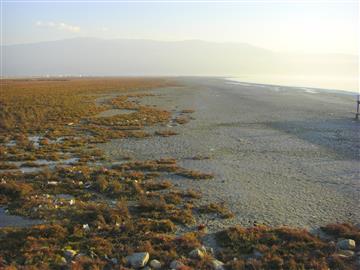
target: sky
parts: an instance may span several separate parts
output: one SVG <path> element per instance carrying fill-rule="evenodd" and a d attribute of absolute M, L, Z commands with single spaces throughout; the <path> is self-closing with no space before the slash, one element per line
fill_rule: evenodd
<path fill-rule="evenodd" d="M 234 42 L 247 43 L 278 52 L 335 53 L 358 54 L 359 22 L 359 5 L 357 1 L 308 1 L 304 0 L 272 1 L 215 2 L 162 2 L 104 2 L 104 1 L 75 3 L 54 1 L 39 2 L 31 1 L 2 0 L 1 28 L 2 32 L 1 44 L 10 44 L 29 43 L 78 37 L 93 37 L 111 39 L 120 38 L 174 41 L 194 39 L 199 40 L 221 42 Z"/>

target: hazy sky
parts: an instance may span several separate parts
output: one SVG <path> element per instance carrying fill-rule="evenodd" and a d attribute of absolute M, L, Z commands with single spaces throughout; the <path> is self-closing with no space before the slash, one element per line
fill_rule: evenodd
<path fill-rule="evenodd" d="M 91 2 L 83 3 L 56 3 L 49 1 L 45 3 L 37 3 L 29 1 L 2 0 L 2 44 L 26 43 L 77 37 L 122 38 L 152 39 L 159 40 L 177 40 L 196 39 L 208 41 L 227 42 L 244 42 L 277 51 L 321 52 L 358 53 L 359 19 L 359 9 L 357 1 L 294 1 L 252 1 L 237 3 L 171 3 L 132 3 L 128 2 L 118 3 Z"/>

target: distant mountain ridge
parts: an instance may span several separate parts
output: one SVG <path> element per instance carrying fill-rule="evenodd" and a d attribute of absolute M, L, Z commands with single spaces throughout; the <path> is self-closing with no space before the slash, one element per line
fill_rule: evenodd
<path fill-rule="evenodd" d="M 3 54 L 2 64 L 4 76 L 84 75 L 97 76 L 164 76 L 185 75 L 234 76 L 241 74 L 314 74 L 328 76 L 356 76 L 357 72 L 358 59 L 357 55 L 327 54 L 304 54 L 275 52 L 243 43 L 219 43 L 196 40 L 178 41 L 161 41 L 134 39 L 115 39 L 109 40 L 93 38 L 75 38 L 71 39 L 26 44 L 8 45 L 2 46 Z"/>

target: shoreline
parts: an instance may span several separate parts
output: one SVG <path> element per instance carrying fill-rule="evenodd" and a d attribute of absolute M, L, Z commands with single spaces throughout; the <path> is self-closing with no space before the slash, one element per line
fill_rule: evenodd
<path fill-rule="evenodd" d="M 131 155 L 138 159 L 155 159 L 167 157 L 176 157 L 182 166 L 207 172 L 215 172 L 215 180 L 204 183 L 195 183 L 176 178 L 169 180 L 183 189 L 192 188 L 201 190 L 203 194 L 202 202 L 209 202 L 213 199 L 219 202 L 225 201 L 238 218 L 224 221 L 208 221 L 206 215 L 198 222 L 208 222 L 210 229 L 215 231 L 220 228 L 236 224 L 251 225 L 255 222 L 267 224 L 272 226 L 287 225 L 313 229 L 331 222 L 360 220 L 360 212 L 355 209 L 359 199 L 360 185 L 356 184 L 357 166 L 356 151 L 345 144 L 329 148 L 335 141 L 328 135 L 325 141 L 321 134 L 321 129 L 327 134 L 336 133 L 345 128 L 352 132 L 343 136 L 355 143 L 359 126 L 350 119 L 342 120 L 344 113 L 331 112 L 331 117 L 338 120 L 325 119 L 322 111 L 319 120 L 305 120 L 310 117 L 303 113 L 296 103 L 307 100 L 319 104 L 313 95 L 285 88 L 282 93 L 269 91 L 265 88 L 253 84 L 248 86 L 236 85 L 226 85 L 226 81 L 214 79 L 200 79 L 212 82 L 203 87 L 199 79 L 190 78 L 190 84 L 182 88 L 152 90 L 155 96 L 144 97 L 141 103 L 179 111 L 190 106 L 194 110 L 193 119 L 187 125 L 170 127 L 180 135 L 164 138 L 153 137 L 146 140 L 130 139 L 118 139 L 100 146 L 111 158 L 119 158 L 123 155 Z M 244 96 L 249 101 L 249 90 L 258 91 L 251 96 L 254 104 L 262 104 L 264 99 L 270 99 L 275 109 L 281 104 L 273 100 L 278 96 L 284 95 L 289 104 L 285 112 L 278 115 L 278 119 L 265 119 L 257 116 L 252 120 L 253 109 L 246 105 L 247 117 L 235 119 L 237 114 L 236 110 L 229 113 L 219 111 L 225 118 L 220 118 L 216 111 L 222 108 L 233 108 L 226 95 L 234 102 Z M 348 95 L 339 95 L 333 93 L 326 96 L 344 101 L 342 96 L 350 106 L 350 100 Z M 277 186 L 286 187 L 286 192 L 276 199 Z M 197 154 L 211 157 L 206 160 L 190 160 Z M 352 200 L 345 199 L 342 189 L 349 190 Z M 339 216 L 340 212 L 346 213 L 349 208 L 356 211 L 346 215 Z M 314 125 L 320 125 L 319 131 L 311 134 Z M 264 113 L 270 116 L 272 108 L 270 104 Z M 312 168 L 312 162 L 318 163 L 319 169 Z M 335 177 L 341 177 L 346 184 L 341 184 Z M 289 111 L 294 100 L 295 113 Z M 249 167 L 256 169 L 258 175 L 249 171 Z M 288 113 L 292 115 L 297 121 L 289 120 Z M 277 170 L 270 174 L 265 173 L 271 168 Z M 201 138 L 207 138 L 209 146 L 203 142 Z M 307 196 L 305 190 L 309 188 L 313 189 Z M 348 176 L 342 176 L 344 170 L 348 170 Z M 328 192 L 325 201 L 320 198 Z M 223 102 L 216 106 L 217 98 Z M 316 197 L 315 190 L 319 191 L 320 197 Z M 280 165 L 273 165 L 272 158 Z M 302 133 L 309 128 L 310 134 Z M 343 187 L 334 188 L 334 183 Z M 306 176 L 305 171 L 313 173 Z M 269 148 L 269 142 L 275 146 Z M 299 164 L 303 169 L 295 168 Z M 294 134 L 293 129 L 300 129 Z M 239 203 L 245 206 L 235 206 Z M 271 204 L 266 206 L 265 201 Z"/>
<path fill-rule="evenodd" d="M 291 80 L 287 82 L 284 80 L 279 79 L 277 80 L 266 79 L 266 75 L 257 79 L 255 78 L 252 79 L 250 74 L 250 76 L 236 77 L 220 77 L 225 80 L 242 83 L 246 83 L 256 85 L 284 87 L 295 89 L 302 89 L 300 88 L 307 89 L 305 88 L 312 89 L 322 92 L 342 93 L 354 95 L 359 95 L 360 91 L 357 83 L 355 87 L 349 88 L 347 89 L 338 87 L 338 88 L 331 87 L 330 84 L 312 83 L 302 82 L 296 82 L 295 77 Z M 247 79 L 245 78 L 250 77 Z"/>

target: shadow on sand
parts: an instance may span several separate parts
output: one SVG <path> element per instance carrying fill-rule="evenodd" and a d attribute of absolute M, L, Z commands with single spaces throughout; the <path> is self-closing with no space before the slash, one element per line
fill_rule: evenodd
<path fill-rule="evenodd" d="M 268 123 L 272 128 L 280 130 L 312 143 L 326 148 L 334 152 L 341 157 L 346 158 L 344 159 L 360 160 L 360 122 L 353 119 L 342 118 L 344 119 L 333 119 L 321 120 L 312 121 L 314 120 L 296 121 L 274 122 Z"/>

